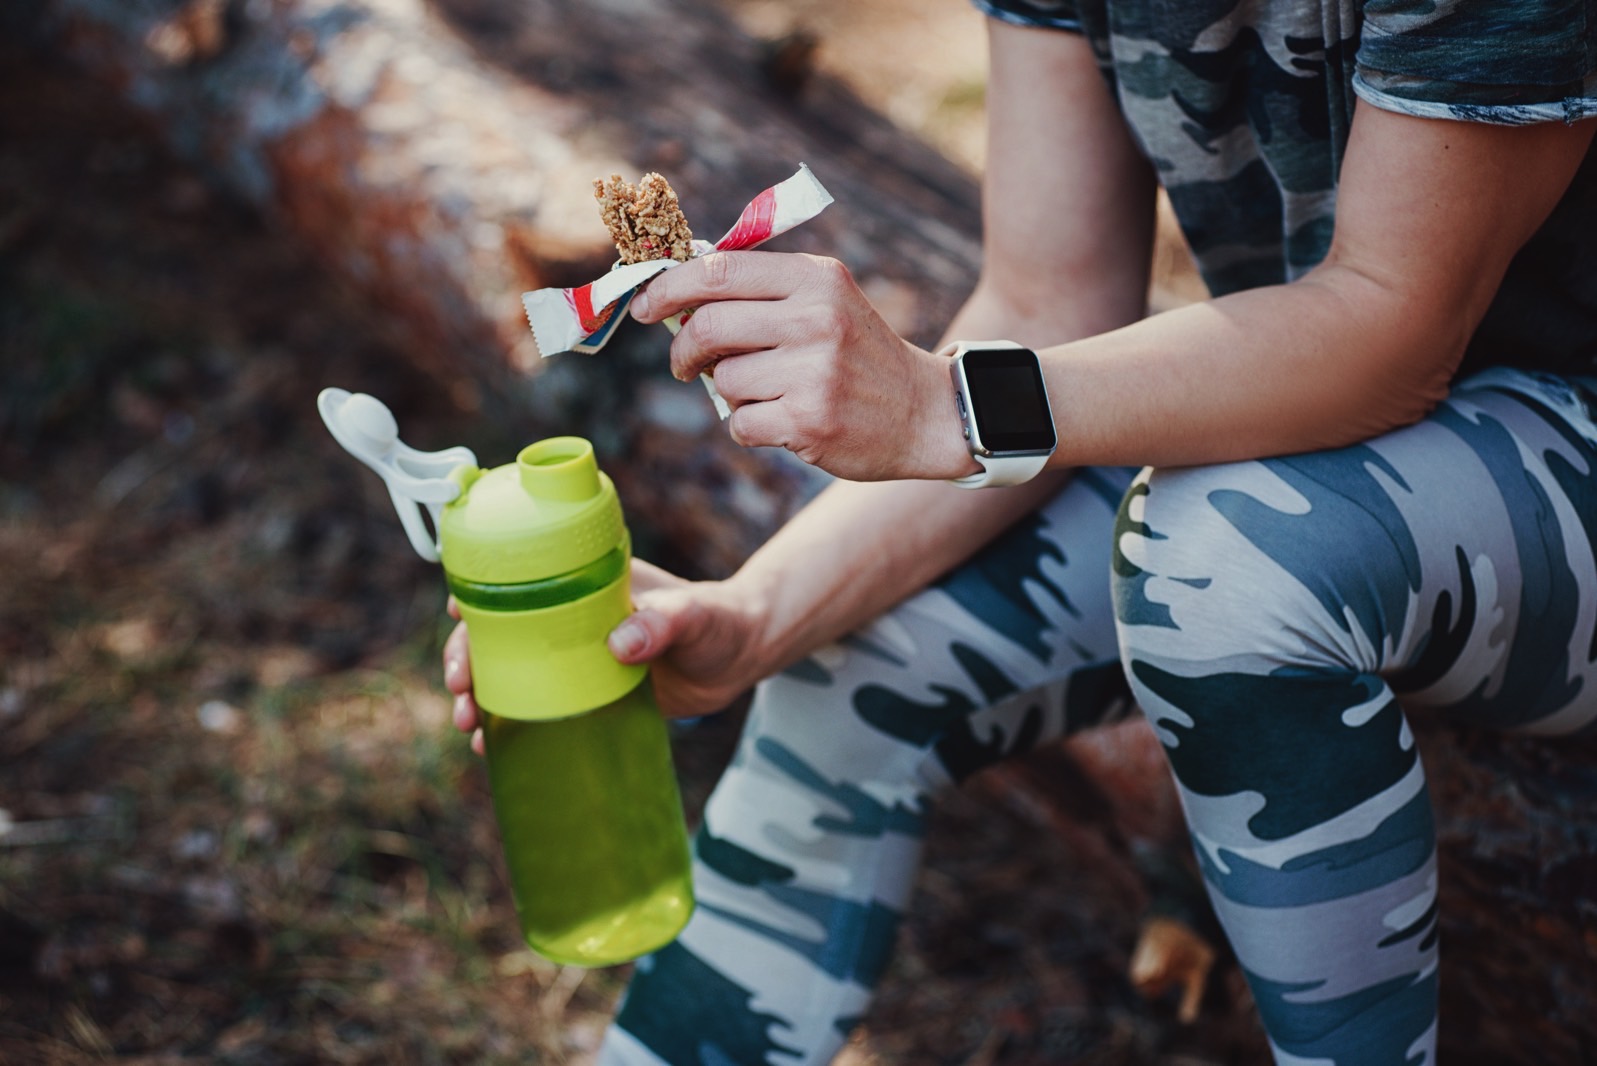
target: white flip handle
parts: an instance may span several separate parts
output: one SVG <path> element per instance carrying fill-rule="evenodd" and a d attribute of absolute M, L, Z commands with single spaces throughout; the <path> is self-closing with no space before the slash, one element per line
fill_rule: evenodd
<path fill-rule="evenodd" d="M 425 561 L 438 562 L 441 550 L 435 534 L 427 529 L 421 510 L 425 507 L 432 520 L 433 530 L 438 529 L 442 507 L 459 496 L 461 487 L 448 475 L 459 466 L 476 466 L 475 454 L 467 447 L 458 446 L 435 452 L 422 452 L 411 448 L 399 440 L 396 420 L 384 403 L 365 393 L 352 394 L 340 388 L 326 388 L 317 396 L 318 411 L 337 443 L 383 478 L 413 548 Z"/>

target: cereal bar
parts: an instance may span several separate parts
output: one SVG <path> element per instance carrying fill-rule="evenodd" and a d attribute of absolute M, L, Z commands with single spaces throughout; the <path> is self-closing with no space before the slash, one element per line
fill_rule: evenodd
<path fill-rule="evenodd" d="M 618 175 L 612 175 L 608 182 L 594 179 L 594 195 L 599 204 L 602 217 L 616 245 L 622 264 L 628 264 L 666 258 L 685 261 L 691 257 L 692 233 L 680 208 L 677 196 L 663 176 L 652 172 L 643 176 L 637 185 L 626 182 Z"/>

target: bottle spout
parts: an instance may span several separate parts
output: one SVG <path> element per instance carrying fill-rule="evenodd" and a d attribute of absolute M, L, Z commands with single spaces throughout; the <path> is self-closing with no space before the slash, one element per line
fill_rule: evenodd
<path fill-rule="evenodd" d="M 519 478 L 523 489 L 531 496 L 547 499 L 578 503 L 593 499 L 603 491 L 592 444 L 582 437 L 563 436 L 541 440 L 524 448 L 517 456 Z"/>
<path fill-rule="evenodd" d="M 461 481 L 449 476 L 462 466 L 476 468 L 476 456 L 466 447 L 458 446 L 434 452 L 420 452 L 399 440 L 397 424 L 390 410 L 380 401 L 365 393 L 352 394 L 340 388 L 326 388 L 318 395 L 317 406 L 323 421 L 339 445 L 383 478 L 413 548 L 425 561 L 439 562 L 440 548 L 435 531 L 439 528 L 441 508 L 458 497 L 462 490 Z M 428 530 L 423 511 L 432 519 L 432 529 Z"/>

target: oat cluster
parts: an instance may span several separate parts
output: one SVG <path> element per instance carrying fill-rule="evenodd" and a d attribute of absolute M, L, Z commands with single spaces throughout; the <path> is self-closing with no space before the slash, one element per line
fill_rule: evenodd
<path fill-rule="evenodd" d="M 623 181 L 619 175 L 612 175 L 607 182 L 594 179 L 594 195 L 599 204 L 602 217 L 615 243 L 622 262 L 627 264 L 664 258 L 686 261 L 690 258 L 692 233 L 681 210 L 676 193 L 659 173 L 644 174 L 637 185 Z"/>

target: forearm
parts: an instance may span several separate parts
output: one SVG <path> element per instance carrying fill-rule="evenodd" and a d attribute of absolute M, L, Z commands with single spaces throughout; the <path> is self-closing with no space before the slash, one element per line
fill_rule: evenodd
<path fill-rule="evenodd" d="M 1506 127 L 1413 118 L 1359 105 L 1342 166 L 1335 233 L 1327 260 L 1299 281 L 1240 293 L 1171 311 L 1118 330 L 1042 353 L 1060 440 L 1055 462 L 1181 466 L 1319 450 L 1361 442 L 1418 420 L 1443 397 L 1471 335 L 1485 313 L 1511 260 L 1563 195 L 1591 143 L 1597 122 Z"/>
<path fill-rule="evenodd" d="M 991 22 L 988 172 L 983 184 L 984 264 L 981 280 L 945 332 L 960 339 L 1007 339 L 1038 347 L 1090 336 L 1132 322 L 1144 313 L 1152 245 L 1155 187 L 1152 170 L 1132 141 L 1086 43 L 1073 36 Z M 743 602 L 760 635 L 759 667 L 776 670 L 870 620 L 948 571 L 1060 488 L 1069 473 L 1051 472 L 1022 487 L 970 491 L 929 476 L 924 480 L 837 482 L 789 522 L 728 581 L 729 591 Z M 893 379 L 885 390 L 899 397 L 912 394 L 917 426 L 954 418 L 952 441 L 962 450 L 947 365 L 914 390 Z M 908 433 L 894 442 L 901 452 L 917 450 Z M 668 290 L 684 273 L 676 270 L 662 277 Z M 693 319 L 701 333 L 709 320 L 702 313 Z M 694 340 L 679 335 L 673 353 Z M 1023 204 L 1039 205 L 1038 211 L 1016 211 Z"/>
<path fill-rule="evenodd" d="M 950 339 L 1008 339 L 1036 347 L 1087 337 L 1133 322 L 1144 313 L 1152 247 L 1155 184 L 1151 170 L 1132 142 L 1084 42 L 1072 36 L 991 22 L 988 155 L 992 163 L 984 183 L 985 267 L 976 288 L 945 331 Z M 762 603 L 767 661 L 780 667 L 872 619 L 952 568 L 1060 489 L 1070 472 L 1052 470 L 1022 486 L 970 491 L 939 481 L 839 482 L 830 487 L 751 558 L 735 579 Z M 1014 209 L 1017 203 L 1034 202 L 1044 189 L 1061 208 L 1037 218 Z M 952 382 L 947 382 L 945 415 L 953 417 Z"/>
<path fill-rule="evenodd" d="M 937 481 L 838 482 L 829 487 L 755 553 L 731 580 L 756 604 L 763 623 L 760 660 L 780 670 L 816 648 L 854 630 L 933 581 L 1046 499 L 1069 475 L 1051 472 L 1024 485 L 1002 489 L 970 491 Z"/>
<path fill-rule="evenodd" d="M 1334 265 L 1295 283 L 1262 288 L 1172 310 L 1109 333 L 1041 352 L 1060 441 L 1054 462 L 1062 467 L 1086 464 L 1188 466 L 1310 451 L 1353 444 L 1418 420 L 1443 397 L 1468 338 L 1469 324 L 1455 314 L 1425 313 L 1398 291 Z"/>

